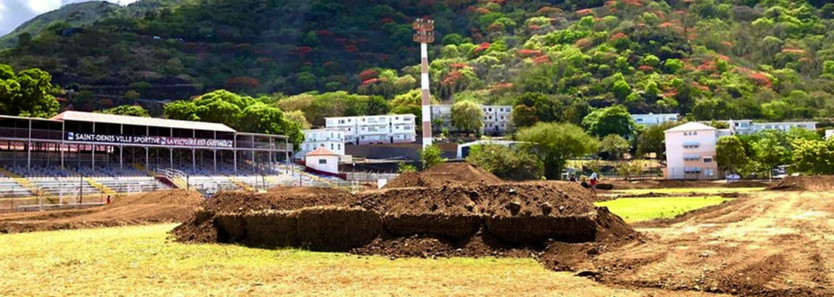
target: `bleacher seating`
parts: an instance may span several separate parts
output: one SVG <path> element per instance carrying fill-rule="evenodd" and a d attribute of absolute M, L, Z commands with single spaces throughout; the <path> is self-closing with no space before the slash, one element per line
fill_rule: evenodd
<path fill-rule="evenodd" d="M 129 193 L 146 192 L 171 188 L 171 186 L 157 179 L 152 171 L 144 172 L 128 164 L 123 165 L 111 164 L 93 168 L 81 166 L 66 166 L 68 167 L 34 165 L 30 167 L 7 164 L 0 164 L 13 175 L 18 175 L 28 181 L 23 185 L 13 178 L 0 176 L 0 197 L 21 197 L 34 196 L 33 191 L 52 196 L 72 196 L 81 193 L 92 196 L 113 193 Z M 193 168 L 191 164 L 174 164 L 184 174 L 190 188 L 195 188 L 201 192 L 211 194 L 223 190 L 258 190 L 280 186 L 319 185 L 323 182 L 321 178 L 301 173 L 304 168 L 297 166 L 288 167 L 283 164 L 261 165 L 255 168 L 248 164 L 242 165 L 235 172 L 233 164 L 223 163 L 215 171 L 214 166 Z M 27 188 L 36 189 L 31 191 Z"/>

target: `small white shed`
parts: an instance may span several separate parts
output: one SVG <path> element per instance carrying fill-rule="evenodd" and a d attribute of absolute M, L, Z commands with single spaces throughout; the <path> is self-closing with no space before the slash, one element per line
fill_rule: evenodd
<path fill-rule="evenodd" d="M 339 155 L 336 153 L 323 147 L 320 147 L 306 154 L 305 159 L 305 165 L 310 171 L 331 174 L 338 174 L 339 159 Z"/>

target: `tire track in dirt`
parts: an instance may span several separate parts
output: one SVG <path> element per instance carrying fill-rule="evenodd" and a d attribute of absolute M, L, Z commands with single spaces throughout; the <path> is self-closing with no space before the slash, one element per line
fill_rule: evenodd
<path fill-rule="evenodd" d="M 595 259 L 594 264 L 601 272 L 599 280 L 612 284 L 680 290 L 708 291 L 748 295 L 781 296 L 831 296 L 834 292 L 832 285 L 834 274 L 834 201 L 828 198 L 833 193 L 815 192 L 762 192 L 741 199 L 729 207 L 719 208 L 712 212 L 699 213 L 683 221 L 666 226 L 639 229 L 649 238 L 644 242 L 637 242 L 606 252 Z"/>

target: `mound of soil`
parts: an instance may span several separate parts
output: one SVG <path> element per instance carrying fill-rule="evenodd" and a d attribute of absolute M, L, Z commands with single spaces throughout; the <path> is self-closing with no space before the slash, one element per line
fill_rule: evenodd
<path fill-rule="evenodd" d="M 204 200 L 199 193 L 180 190 L 172 190 L 138 194 L 114 199 L 110 205 L 95 208 L 79 210 L 67 210 L 21 213 L 10 213 L 0 216 L 0 233 L 12 233 L 102 227 L 169 222 L 181 222 L 193 216 L 194 211 Z"/>
<path fill-rule="evenodd" d="M 289 195 L 321 195 L 336 194 L 344 192 L 344 191 L 335 188 L 315 187 L 276 187 L 268 189 L 268 193 L 273 193 Z"/>
<path fill-rule="evenodd" d="M 830 191 L 834 190 L 834 176 L 790 176 L 782 179 L 769 187 L 768 190 L 781 191 Z"/>
<path fill-rule="evenodd" d="M 397 188 L 354 195 L 342 192 L 320 195 L 274 193 L 258 194 L 238 192 L 221 193 L 205 202 L 201 209 L 182 225 L 173 230 L 175 237 L 181 242 L 211 242 L 236 243 L 259 247 L 300 247 L 323 251 L 344 251 L 352 249 L 361 254 L 373 253 L 394 256 L 428 256 L 513 254 L 513 250 L 542 251 L 548 241 L 571 242 L 603 242 L 619 236 L 629 236 L 634 232 L 629 226 L 603 209 L 597 209 L 592 204 L 594 197 L 575 183 L 540 182 L 502 184 L 446 185 L 441 187 Z M 410 248 L 399 245 L 418 239 Z"/>
<path fill-rule="evenodd" d="M 389 189 L 394 188 L 425 187 L 439 187 L 444 185 L 457 184 L 477 184 L 481 183 L 491 185 L 499 184 L 504 181 L 492 174 L 469 163 L 444 163 L 433 167 L 428 170 L 421 172 L 409 172 L 401 174 L 399 177 L 389 182 L 385 187 Z"/>

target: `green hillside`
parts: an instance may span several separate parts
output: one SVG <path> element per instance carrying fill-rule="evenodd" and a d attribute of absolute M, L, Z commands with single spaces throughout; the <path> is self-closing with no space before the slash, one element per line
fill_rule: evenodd
<path fill-rule="evenodd" d="M 1 53 L 0 58 L 18 69 L 37 67 L 52 73 L 54 83 L 119 98 L 129 91 L 148 99 L 181 99 L 222 88 L 249 95 L 279 93 L 291 94 L 335 91 L 380 96 L 388 101 L 417 87 L 419 51 L 411 39 L 411 23 L 415 17 L 431 17 L 436 21 L 438 40 L 431 48 L 431 74 L 433 94 L 442 100 L 470 99 L 490 103 L 514 104 L 523 108 L 526 123 L 541 121 L 578 121 L 592 108 L 623 104 L 631 112 L 681 112 L 699 119 L 751 118 L 776 120 L 832 117 L 834 106 L 834 5 L 821 1 L 682 0 L 656 1 L 633 0 L 587 1 L 437 0 L 409 1 L 248 0 L 195 0 L 177 5 L 168 4 L 142 14 L 113 13 L 89 25 L 71 25 L 78 30 L 45 30 Z"/>
<path fill-rule="evenodd" d="M 145 0 L 127 7 L 105 1 L 92 1 L 67 4 L 56 10 L 42 14 L 24 23 L 7 35 L 0 37 L 0 48 L 9 48 L 14 46 L 17 42 L 19 36 L 25 33 L 31 36 L 37 35 L 43 30 L 54 24 L 53 30 L 60 27 L 78 27 L 91 24 L 102 19 L 118 15 L 133 17 L 140 17 L 150 10 L 154 10 L 162 6 L 174 4 L 182 1 L 166 1 L 162 0 L 150 1 Z"/>

